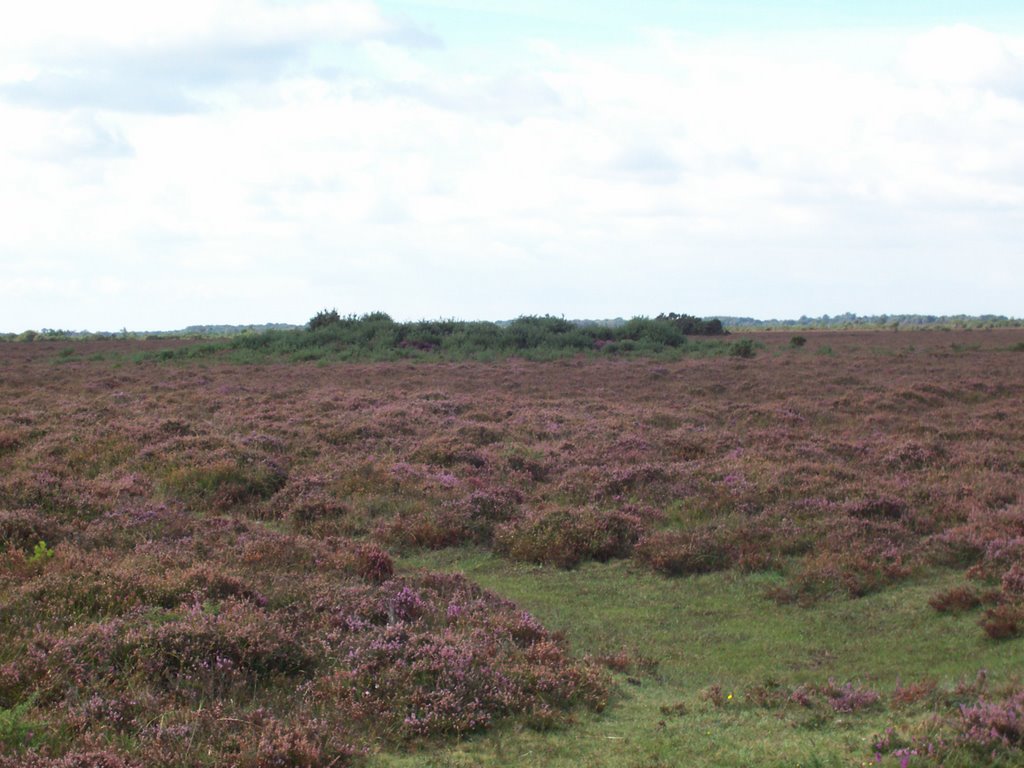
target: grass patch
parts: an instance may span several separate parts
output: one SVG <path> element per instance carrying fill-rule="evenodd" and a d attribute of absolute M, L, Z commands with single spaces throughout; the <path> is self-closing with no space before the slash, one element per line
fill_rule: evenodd
<path fill-rule="evenodd" d="M 161 490 L 167 495 L 204 509 L 224 510 L 236 505 L 269 497 L 283 486 L 286 476 L 275 467 L 253 462 L 222 460 L 207 465 L 179 467 L 167 472 L 160 484 Z"/>
<path fill-rule="evenodd" d="M 620 651 L 643 658 L 636 668 L 616 674 L 620 689 L 605 714 L 584 716 L 574 728 L 543 734 L 512 727 L 458 743 L 431 755 L 383 753 L 372 758 L 373 766 L 498 766 L 531 765 L 570 766 L 759 766 L 860 765 L 872 759 L 870 744 L 894 719 L 888 704 L 847 714 L 796 707 L 766 708 L 753 703 L 751 691 L 769 686 L 826 685 L 830 679 L 880 690 L 885 703 L 899 682 L 929 678 L 951 686 L 985 668 L 991 680 L 1006 680 L 1019 672 L 1020 640 L 1004 645 L 987 640 L 977 629 L 977 615 L 943 616 L 928 607 L 928 597 L 963 577 L 941 571 L 861 599 L 827 601 L 809 608 L 777 605 L 763 596 L 779 579 L 771 574 L 715 574 L 672 580 L 641 572 L 627 562 L 589 563 L 571 571 L 507 562 L 479 550 L 448 550 L 401 559 L 399 568 L 457 571 L 522 606 L 551 629 L 565 631 L 575 651 L 600 656 Z M 700 696 L 715 686 L 721 690 L 720 706 Z M 922 720 L 923 710 L 899 710 L 898 718 Z"/>

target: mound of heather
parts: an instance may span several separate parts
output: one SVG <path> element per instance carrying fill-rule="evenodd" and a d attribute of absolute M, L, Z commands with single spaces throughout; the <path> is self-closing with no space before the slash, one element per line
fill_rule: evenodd
<path fill-rule="evenodd" d="M 139 765 L 338 766 L 377 746 L 478 731 L 510 716 L 542 728 L 561 723 L 575 707 L 603 708 L 606 684 L 594 666 L 572 659 L 561 641 L 512 604 L 455 575 L 394 576 L 389 555 L 371 544 L 276 533 L 259 524 L 214 517 L 198 518 L 165 510 L 136 515 L 135 523 L 100 521 L 43 556 L 9 548 L 0 560 L 4 615 L 0 669 L 0 707 L 16 714 L 21 727 L 3 731 L 0 753 L 16 756 L 20 766 L 118 766 Z"/>

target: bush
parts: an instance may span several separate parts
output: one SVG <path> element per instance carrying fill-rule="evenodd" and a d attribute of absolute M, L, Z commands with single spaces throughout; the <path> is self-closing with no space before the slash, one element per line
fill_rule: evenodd
<path fill-rule="evenodd" d="M 285 473 L 271 462 L 227 459 L 200 466 L 187 466 L 171 470 L 164 479 L 163 486 L 166 491 L 187 503 L 219 510 L 225 510 L 237 504 L 268 498 L 282 488 L 287 478 Z"/>
<path fill-rule="evenodd" d="M 628 557 L 642 532 L 642 523 L 634 516 L 623 512 L 588 509 L 576 510 L 554 509 L 530 513 L 515 522 L 499 526 L 494 531 L 494 551 L 516 560 L 549 564 L 569 569 L 585 560 L 603 561 L 618 557 Z"/>
<path fill-rule="evenodd" d="M 984 616 L 980 623 L 987 635 L 993 639 L 1000 640 L 1014 638 L 1020 636 L 1024 627 L 1024 606 L 1011 604 L 1000 604 L 986 611 Z"/>
<path fill-rule="evenodd" d="M 342 321 L 338 313 L 335 309 L 327 310 L 326 309 L 317 313 L 314 317 L 309 320 L 307 326 L 310 331 L 314 331 L 334 325 L 340 325 Z"/>
<path fill-rule="evenodd" d="M 790 346 L 794 348 L 799 348 L 804 346 L 808 342 L 805 336 L 797 335 L 790 338 Z"/>
<path fill-rule="evenodd" d="M 713 529 L 702 529 L 694 532 L 670 531 L 660 531 L 642 540 L 637 546 L 634 553 L 635 559 L 657 572 L 672 576 L 706 573 L 729 569 L 735 559 L 735 553 L 726 538 Z"/>
<path fill-rule="evenodd" d="M 734 342 L 730 346 L 729 352 L 730 356 L 748 359 L 756 356 L 755 343 L 749 339 L 744 339 Z"/>
<path fill-rule="evenodd" d="M 981 606 L 982 598 L 977 591 L 969 587 L 957 587 L 947 591 L 941 592 L 929 599 L 928 603 L 935 610 L 941 613 L 951 613 L 956 614 L 972 610 Z"/>
<path fill-rule="evenodd" d="M 671 313 L 658 315 L 657 321 L 666 321 L 671 323 L 682 333 L 686 335 L 723 335 L 727 333 L 721 321 L 716 318 L 705 320 L 689 315 L 670 312 Z"/>

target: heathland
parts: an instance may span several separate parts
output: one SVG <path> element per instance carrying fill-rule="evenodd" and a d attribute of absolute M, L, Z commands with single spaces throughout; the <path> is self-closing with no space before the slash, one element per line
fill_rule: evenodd
<path fill-rule="evenodd" d="M 161 340 L 41 341 L 0 345 L 0 767 L 109 768 L 152 766 L 672 766 L 1019 765 L 1024 763 L 1024 334 L 1021 330 L 780 332 L 697 339 L 649 324 L 628 331 L 562 329 L 562 346 L 530 345 L 528 334 L 553 331 L 552 318 L 523 326 L 527 339 L 492 351 L 471 335 L 405 338 L 380 317 L 379 348 L 349 339 L 368 324 L 194 342 Z"/>

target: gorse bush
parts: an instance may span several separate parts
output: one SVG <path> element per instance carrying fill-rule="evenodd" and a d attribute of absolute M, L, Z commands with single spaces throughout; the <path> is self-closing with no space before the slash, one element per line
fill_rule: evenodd
<path fill-rule="evenodd" d="M 307 325 L 309 331 L 316 331 L 334 325 L 341 323 L 341 318 L 335 308 L 329 311 L 325 309 L 319 312 L 311 318 Z"/>
<path fill-rule="evenodd" d="M 240 361 L 249 362 L 269 357 L 296 361 L 429 359 L 436 356 L 446 359 L 486 359 L 514 356 L 543 360 L 584 354 L 674 356 L 686 354 L 726 354 L 730 348 L 718 342 L 687 343 L 688 336 L 718 336 L 726 333 L 718 320 L 704 321 L 687 315 L 665 314 L 656 318 L 636 317 L 617 327 L 577 323 L 554 316 L 524 316 L 507 323 L 443 320 L 396 322 L 384 312 L 342 316 L 335 310 L 322 310 L 311 319 L 304 330 L 276 330 L 243 334 L 220 342 L 186 346 L 152 354 L 158 360 L 182 360 L 228 354 Z"/>

